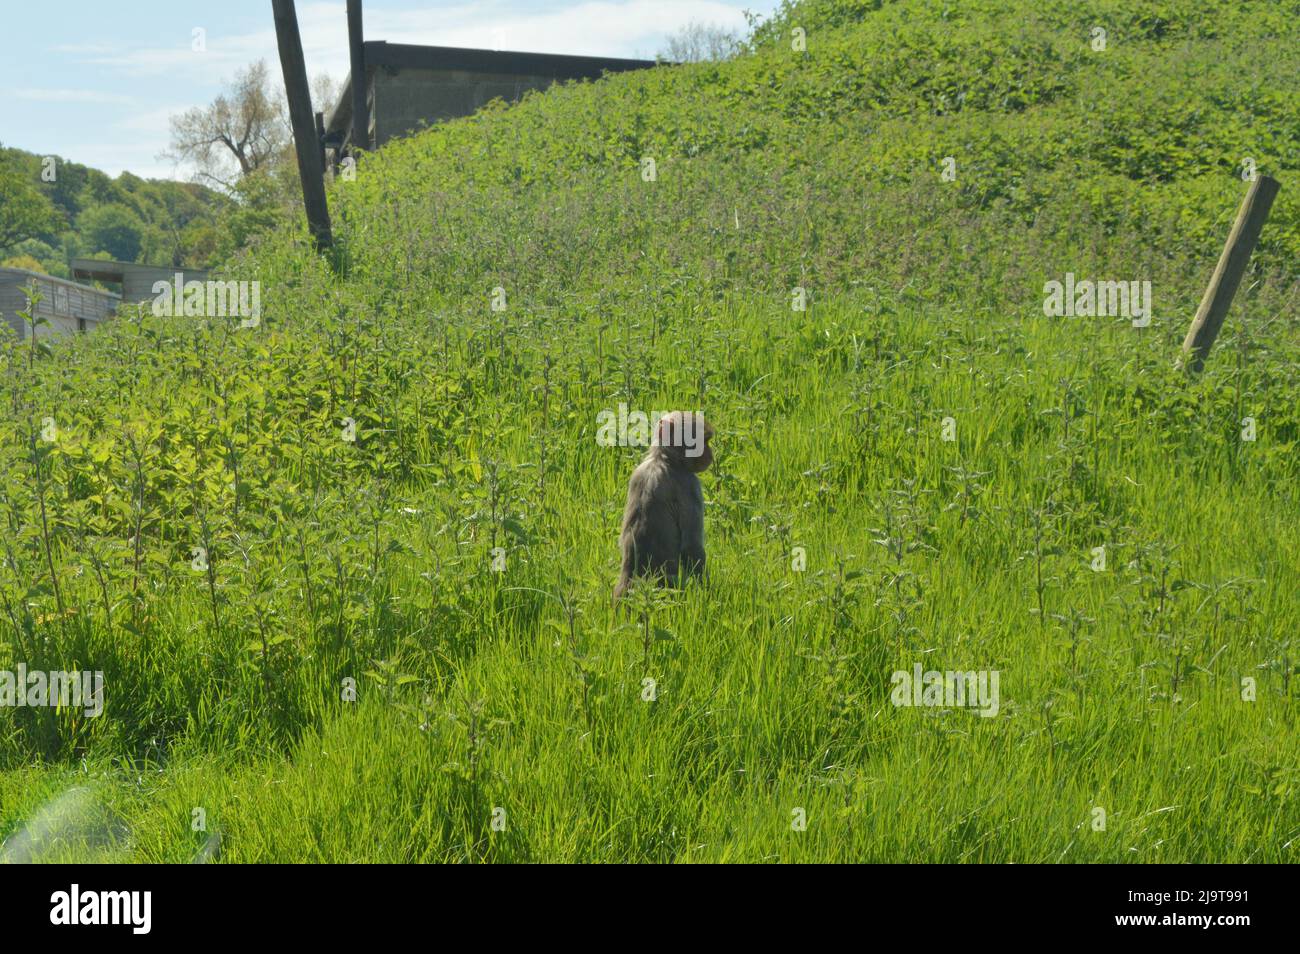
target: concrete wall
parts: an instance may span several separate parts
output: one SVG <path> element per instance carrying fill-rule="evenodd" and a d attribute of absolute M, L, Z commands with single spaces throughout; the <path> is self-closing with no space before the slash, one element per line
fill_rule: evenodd
<path fill-rule="evenodd" d="M 362 148 L 377 148 L 392 139 L 445 120 L 472 114 L 496 97 L 513 103 L 530 90 L 540 90 L 563 80 L 593 80 L 610 73 L 656 67 L 655 61 L 398 44 L 368 40 L 364 45 L 364 79 L 369 109 L 368 140 Z M 351 83 L 357 78 L 349 76 L 337 103 L 326 119 L 324 145 L 328 165 L 333 168 L 352 151 Z"/>
<path fill-rule="evenodd" d="M 444 120 L 472 114 L 497 97 L 513 103 L 529 90 L 546 88 L 556 81 L 554 76 L 472 72 L 464 70 L 407 69 L 394 73 L 381 69 L 375 72 L 372 89 L 373 97 L 374 135 L 378 144 Z"/>
<path fill-rule="evenodd" d="M 183 274 L 182 282 L 191 280 L 206 281 L 209 275 L 206 270 L 155 267 L 149 266 L 138 266 L 125 272 L 122 283 L 123 289 L 122 296 L 124 301 L 129 303 L 152 302 L 156 296 L 153 287 L 155 283 L 162 281 L 172 285 L 178 272 Z"/>

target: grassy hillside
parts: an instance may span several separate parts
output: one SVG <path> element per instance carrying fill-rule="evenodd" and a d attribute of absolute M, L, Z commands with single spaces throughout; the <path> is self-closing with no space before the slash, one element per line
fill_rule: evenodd
<path fill-rule="evenodd" d="M 0 834 L 58 824 L 30 852 L 46 859 L 187 860 L 220 835 L 220 859 L 240 861 L 1290 861 L 1300 830 L 1296 631 L 1300 630 L 1300 375 L 1299 2 L 824 2 L 785 9 L 736 61 L 636 73 L 556 89 L 386 146 L 331 195 L 341 254 L 332 270 L 291 222 L 229 265 L 230 276 L 262 282 L 263 322 L 135 317 L 42 354 L 13 345 L 0 352 L 0 668 L 103 670 L 106 713 L 0 708 Z M 597 444 L 597 414 L 620 407 L 702 409 L 718 427 L 716 466 L 704 477 L 711 579 L 678 592 L 642 593 L 627 615 L 609 610 L 623 493 L 641 449 Z M 1240 200 L 1244 157 L 1284 185 L 1220 343 L 1200 379 L 1176 374 L 1171 364 Z M 1153 283 L 1154 319 L 1044 317 L 1044 282 L 1065 276 Z M 891 673 L 924 669 L 998 671 L 999 711 L 893 706 Z"/>

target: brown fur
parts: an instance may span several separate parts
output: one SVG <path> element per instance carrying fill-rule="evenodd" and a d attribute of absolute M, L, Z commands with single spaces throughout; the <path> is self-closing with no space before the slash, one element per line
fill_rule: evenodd
<path fill-rule="evenodd" d="M 705 568 L 703 495 L 698 475 L 709 467 L 714 457 L 710 443 L 714 431 L 701 415 L 675 411 L 659 419 L 650 449 L 631 477 L 620 537 L 623 567 L 612 597 L 615 602 L 625 593 L 634 577 L 656 577 L 660 583 L 675 583 L 684 578 L 703 574 Z"/>

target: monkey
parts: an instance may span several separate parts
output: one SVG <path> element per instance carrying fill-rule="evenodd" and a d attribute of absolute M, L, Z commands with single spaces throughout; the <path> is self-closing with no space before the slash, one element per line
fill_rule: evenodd
<path fill-rule="evenodd" d="M 698 475 L 711 465 L 713 429 L 700 414 L 676 411 L 664 415 L 657 423 L 648 453 L 631 475 L 620 535 L 622 562 L 621 574 L 611 600 L 616 604 L 636 576 L 656 576 L 660 584 L 673 584 L 687 577 L 703 575 L 705 567 L 703 493 Z"/>

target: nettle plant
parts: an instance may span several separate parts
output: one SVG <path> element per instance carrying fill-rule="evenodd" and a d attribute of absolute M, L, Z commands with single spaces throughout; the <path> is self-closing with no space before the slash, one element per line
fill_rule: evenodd
<path fill-rule="evenodd" d="M 864 571 L 848 568 L 853 555 L 836 553 L 833 567 L 813 573 L 810 582 L 813 592 L 810 605 L 818 609 L 819 631 L 815 640 L 798 654 L 813 664 L 818 678 L 812 689 L 828 718 L 827 743 L 833 750 L 836 741 L 849 736 L 862 719 L 864 705 L 878 688 L 884 673 L 885 644 L 877 639 L 864 640 L 861 636 L 861 603 L 868 593 Z M 824 754 L 829 761 L 830 749 Z"/>
<path fill-rule="evenodd" d="M 1137 597 L 1131 608 L 1137 619 L 1141 635 L 1161 653 L 1155 658 L 1144 661 L 1141 667 L 1165 673 L 1165 685 L 1153 687 L 1151 698 L 1182 702 L 1181 690 L 1196 676 L 1218 679 L 1220 658 L 1233 642 L 1250 640 L 1257 625 L 1256 590 L 1259 581 L 1240 576 L 1210 583 L 1185 578 L 1181 562 L 1176 555 L 1176 548 L 1159 539 L 1137 545 L 1134 557 L 1124 568 Z"/>
<path fill-rule="evenodd" d="M 918 616 L 925 604 L 928 575 L 915 569 L 918 563 L 913 554 L 933 557 L 936 553 L 934 530 L 926 500 L 931 491 L 922 488 L 916 478 L 904 478 L 899 487 L 890 490 L 881 498 L 877 511 L 878 527 L 871 528 L 872 542 L 884 550 L 887 559 L 877 578 L 876 605 L 886 612 L 893 642 L 901 654 L 905 649 L 914 647 L 921 634 Z"/>
<path fill-rule="evenodd" d="M 1038 618 L 1040 629 L 1045 629 L 1047 622 L 1047 596 L 1049 588 L 1061 581 L 1055 570 L 1057 559 L 1062 556 L 1064 550 L 1059 541 L 1060 508 L 1054 499 L 1048 498 L 1043 504 L 1028 507 L 1022 513 L 1024 529 L 1028 536 L 1031 545 L 1017 556 L 1017 563 L 1028 565 L 1032 574 L 1033 602 L 1029 612 Z"/>
<path fill-rule="evenodd" d="M 34 367 L 38 358 L 50 354 L 49 344 L 44 335 L 39 335 L 37 329 L 49 325 L 48 320 L 39 314 L 39 305 L 44 296 L 35 285 L 30 285 L 20 288 L 27 299 L 27 307 L 15 312 L 24 324 L 26 345 L 24 349 L 29 372 Z"/>

